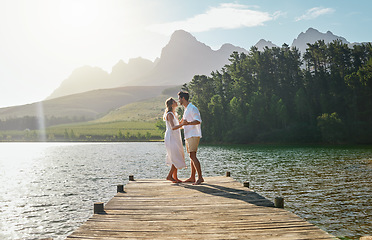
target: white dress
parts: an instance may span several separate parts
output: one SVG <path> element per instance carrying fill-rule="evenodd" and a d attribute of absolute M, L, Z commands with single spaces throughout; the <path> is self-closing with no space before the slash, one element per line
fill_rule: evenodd
<path fill-rule="evenodd" d="M 185 168 L 186 166 L 184 156 L 184 150 L 181 137 L 180 129 L 172 130 L 170 123 L 166 118 L 168 114 L 172 114 L 173 116 L 173 121 L 174 125 L 179 125 L 179 123 L 178 119 L 172 112 L 168 112 L 165 116 L 164 114 L 164 119 L 166 122 L 166 130 L 165 134 L 164 139 L 165 144 L 167 153 L 166 157 L 166 161 L 167 165 L 171 166 L 172 164 L 178 169 Z"/>

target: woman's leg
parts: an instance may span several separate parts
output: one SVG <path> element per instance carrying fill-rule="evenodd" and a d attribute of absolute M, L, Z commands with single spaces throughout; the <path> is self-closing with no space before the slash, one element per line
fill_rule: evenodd
<path fill-rule="evenodd" d="M 166 179 L 167 180 L 174 182 L 176 181 L 172 176 L 174 172 L 176 169 L 174 165 L 172 164 L 171 168 L 168 175 Z"/>
<path fill-rule="evenodd" d="M 178 179 L 177 174 L 178 171 L 176 167 L 175 170 L 173 172 L 173 179 L 178 183 L 182 182 L 182 181 Z"/>

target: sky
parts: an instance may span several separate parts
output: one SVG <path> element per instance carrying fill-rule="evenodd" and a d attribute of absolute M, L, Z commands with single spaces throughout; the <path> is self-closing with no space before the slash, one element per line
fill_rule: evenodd
<path fill-rule="evenodd" d="M 162 48 L 168 43 L 171 35 L 176 30 L 182 29 L 192 34 L 195 38 L 217 51 L 225 42 L 248 49 L 262 39 L 268 40 L 279 46 L 285 43 L 290 45 L 297 36 L 311 27 L 324 33 L 330 31 L 335 35 L 344 37 L 350 42 L 372 42 L 372 1 L 368 0 L 353 1 L 347 0 L 314 0 L 310 1 L 288 0 L 243 0 L 231 1 L 209 0 L 0 0 L 0 108 L 9 106 L 22 105 L 44 100 L 77 68 L 88 65 L 101 68 L 110 73 L 113 66 L 120 60 L 127 62 L 132 58 L 142 57 L 153 61 L 160 56 Z"/>

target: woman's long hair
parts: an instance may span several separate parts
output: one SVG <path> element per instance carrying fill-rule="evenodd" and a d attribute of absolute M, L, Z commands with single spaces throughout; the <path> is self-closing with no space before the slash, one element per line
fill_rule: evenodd
<path fill-rule="evenodd" d="M 173 108 L 172 106 L 175 101 L 171 96 L 170 98 L 169 98 L 165 101 L 165 105 L 166 107 L 163 117 L 164 122 L 166 120 L 166 116 L 168 112 L 173 112 Z"/>

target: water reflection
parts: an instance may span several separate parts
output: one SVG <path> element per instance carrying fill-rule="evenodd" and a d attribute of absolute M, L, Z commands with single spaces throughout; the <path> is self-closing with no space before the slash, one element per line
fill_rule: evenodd
<path fill-rule="evenodd" d="M 93 203 L 99 201 L 107 202 L 116 192 L 116 185 L 126 183 L 128 176 L 132 174 L 137 178 L 164 178 L 169 170 L 165 163 L 165 148 L 163 143 L 85 143 L 81 144 L 71 143 L 0 143 L 0 180 L 2 184 L 0 191 L 0 239 L 35 239 L 46 238 L 63 239 L 91 216 Z M 372 148 L 293 147 L 257 146 L 200 146 L 199 155 L 205 176 L 224 175 L 226 171 L 231 171 L 232 177 L 241 182 L 248 181 L 255 191 L 273 201 L 276 196 L 284 196 L 286 208 L 334 235 L 354 238 L 372 233 L 372 162 Z M 188 178 L 190 169 L 179 171 L 179 177 L 183 179 Z"/>
<path fill-rule="evenodd" d="M 277 196 L 284 196 L 287 208 L 295 213 L 337 236 L 345 236 L 353 238 L 370 234 L 372 230 L 371 218 L 372 214 L 372 171 L 368 163 L 372 157 L 371 147 L 361 148 L 294 147 L 272 147 L 268 146 L 240 147 L 232 147 L 223 147 L 222 154 L 216 157 L 216 162 L 221 161 L 233 173 L 233 177 L 242 182 L 249 180 L 254 190 L 272 200 Z M 209 146 L 207 155 L 213 155 L 213 152 L 219 152 L 220 147 Z"/>

